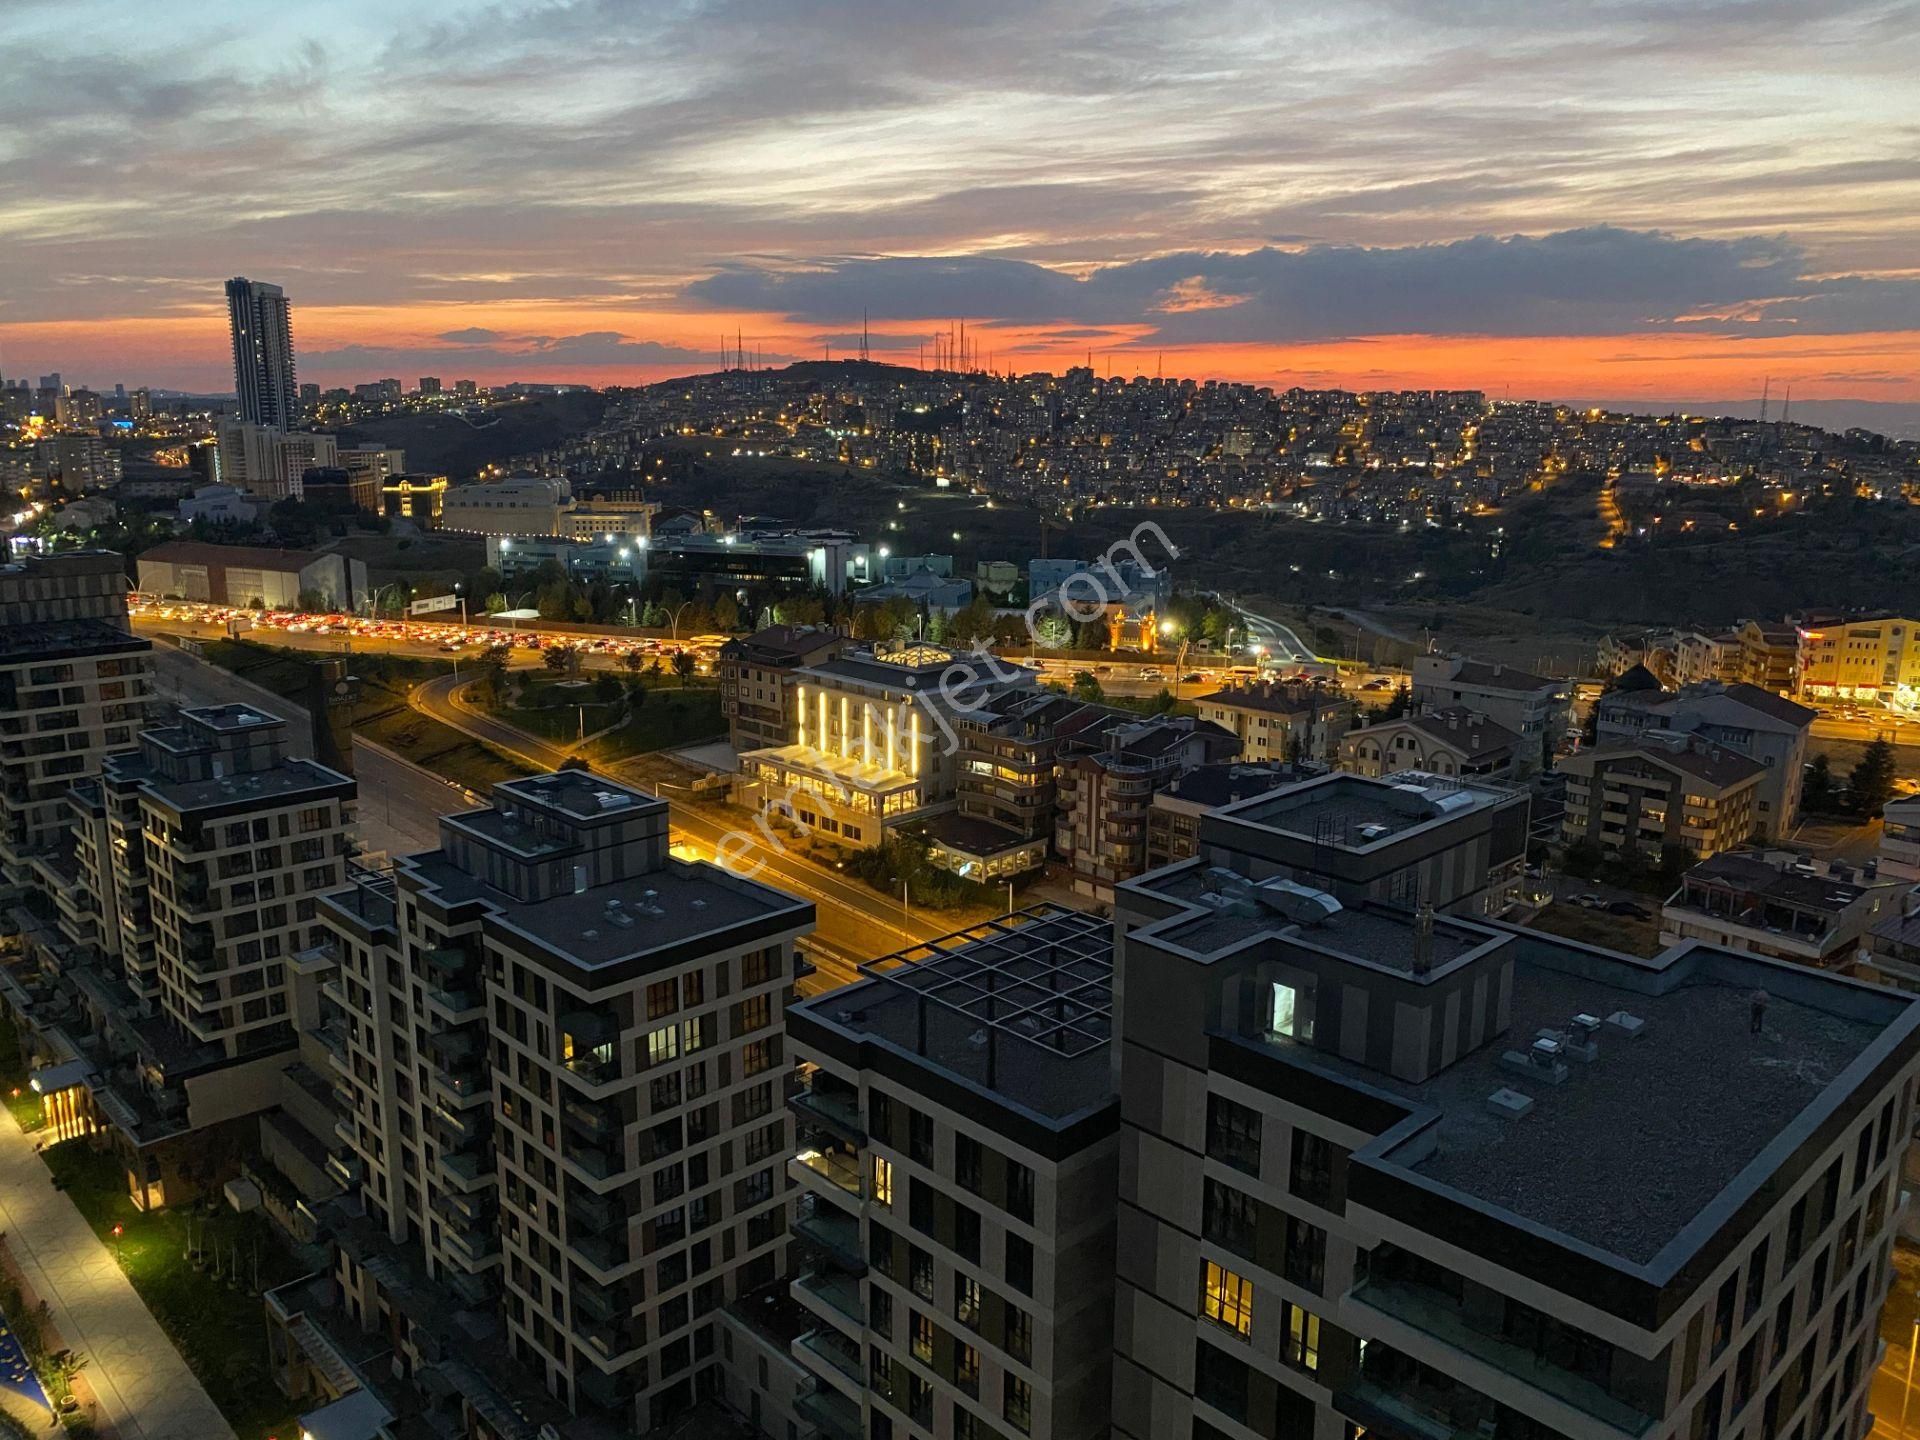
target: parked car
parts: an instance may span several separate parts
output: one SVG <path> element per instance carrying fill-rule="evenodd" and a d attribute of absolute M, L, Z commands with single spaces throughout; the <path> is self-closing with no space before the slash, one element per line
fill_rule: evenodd
<path fill-rule="evenodd" d="M 1622 899 L 1610 903 L 1605 906 L 1606 913 L 1621 916 L 1630 916 L 1637 919 L 1646 920 L 1653 918 L 1651 911 L 1638 903 Z"/>
<path fill-rule="evenodd" d="M 1576 895 L 1571 898 L 1571 903 L 1584 908 L 1602 908 L 1604 903 L 1602 897 L 1595 893 L 1587 892 Z"/>

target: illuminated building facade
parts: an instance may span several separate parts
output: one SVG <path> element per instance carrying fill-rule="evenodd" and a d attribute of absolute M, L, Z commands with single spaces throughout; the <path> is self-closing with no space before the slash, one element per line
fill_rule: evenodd
<path fill-rule="evenodd" d="M 1920 696 L 1920 620 L 1888 616 L 1801 628 L 1797 681 L 1800 696 L 1893 701 L 1911 706 Z"/>
<path fill-rule="evenodd" d="M 860 848 L 878 843 L 886 829 L 953 809 L 957 803 L 959 721 L 1005 690 L 1032 686 L 1034 674 L 1024 668 L 996 663 L 992 670 L 935 645 L 851 650 L 796 674 L 795 723 L 792 743 L 743 754 L 742 771 L 758 789 L 757 802 L 830 841 Z"/>

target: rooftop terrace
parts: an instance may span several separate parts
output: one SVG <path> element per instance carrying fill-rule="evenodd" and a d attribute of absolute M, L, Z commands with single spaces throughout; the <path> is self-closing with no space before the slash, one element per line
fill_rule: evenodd
<path fill-rule="evenodd" d="M 1061 1122 L 1104 1103 L 1112 1096 L 1109 1053 L 1112 963 L 1111 922 L 1050 904 L 1042 904 L 861 966 L 867 979 L 796 1007 L 811 1018 L 849 1033 L 882 1042 L 938 1072 L 1054 1122 Z"/>
<path fill-rule="evenodd" d="M 1229 819 L 1259 825 L 1334 847 L 1364 850 L 1439 819 L 1486 809 L 1510 800 L 1513 793 L 1494 785 L 1465 783 L 1410 771 L 1379 779 L 1339 772 L 1235 804 L 1220 812 Z"/>

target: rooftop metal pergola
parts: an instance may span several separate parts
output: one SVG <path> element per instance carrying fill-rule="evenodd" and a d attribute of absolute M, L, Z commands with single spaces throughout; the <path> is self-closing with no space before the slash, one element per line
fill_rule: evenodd
<path fill-rule="evenodd" d="M 1046 902 L 860 965 L 861 974 L 892 985 L 975 1023 L 990 1036 L 1007 1035 L 1069 1059 L 1107 1045 L 1111 1035 L 1113 945 L 1110 921 Z"/>

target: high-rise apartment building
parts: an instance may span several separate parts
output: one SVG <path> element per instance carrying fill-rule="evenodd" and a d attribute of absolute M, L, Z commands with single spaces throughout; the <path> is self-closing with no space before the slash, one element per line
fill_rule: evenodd
<path fill-rule="evenodd" d="M 1104 1440 L 1109 1432 L 1118 1104 L 1109 1046 L 1114 938 L 1107 921 L 1043 904 L 866 966 L 860 983 L 798 1004 L 788 1015 L 789 1036 L 808 1080 L 795 1101 L 801 1145 L 791 1168 L 803 1191 L 794 1233 L 806 1260 L 791 1289 L 813 1322 L 792 1346 L 817 1383 L 800 1404 L 802 1418 L 831 1440 L 984 1440 L 1025 1435 L 1058 1440 Z"/>
<path fill-rule="evenodd" d="M 11 886 L 30 883 L 32 857 L 69 850 L 67 790 L 79 779 L 97 773 L 105 756 L 133 748 L 152 688 L 152 643 L 129 633 L 126 604 L 128 586 L 122 557 L 107 552 L 77 551 L 0 565 L 0 871 Z"/>
<path fill-rule="evenodd" d="M 623 1433 L 648 1430 L 719 1387 L 718 1311 L 785 1274 L 791 1136 L 783 1017 L 795 973 L 795 940 L 811 928 L 813 907 L 711 865 L 670 858 L 666 802 L 587 771 L 565 771 L 498 784 L 490 806 L 442 818 L 440 849 L 400 859 L 389 876 L 366 876 L 322 907 L 331 942 L 323 1010 L 343 1112 L 334 1170 L 353 1189 L 339 1225 L 333 1303 L 371 1332 L 390 1311 L 472 1312 L 474 1344 L 489 1334 L 540 1392 Z M 403 1273 L 441 1298 L 415 1307 L 400 1291 Z M 396 1344 L 425 1346 L 401 1326 Z"/>
<path fill-rule="evenodd" d="M 282 430 L 293 430 L 299 415 L 299 408 L 289 300 L 279 286 L 237 277 L 226 282 L 239 418 L 250 423 Z"/>
<path fill-rule="evenodd" d="M 353 835 L 355 781 L 323 765 L 287 756 L 287 722 L 246 704 L 183 709 L 179 724 L 146 730 L 137 751 L 107 757 L 98 781 L 75 793 L 81 887 L 109 907 L 114 930 L 98 944 L 118 961 L 116 1003 L 105 1006 L 110 1060 L 93 1091 L 132 1177 L 131 1191 L 144 1206 L 178 1203 L 221 1174 L 190 1178 L 206 1158 L 212 1130 L 224 1133 L 277 1102 L 281 1074 L 300 1058 L 293 991 L 296 954 L 309 946 L 321 896 L 342 886 Z"/>
<path fill-rule="evenodd" d="M 238 275 L 227 282 L 227 322 L 234 346 L 234 392 L 240 401 L 240 419 L 280 430 L 292 430 L 300 416 L 300 385 L 294 376 L 294 312 L 281 287 Z"/>
<path fill-rule="evenodd" d="M 1636 1435 L 1862 1438 L 1920 1059 L 1920 1001 L 1798 966 L 1687 943 L 1648 961 L 1482 921 L 1337 900 L 1245 851 L 1170 866 L 1118 891 L 1114 1039 L 1121 1097 L 1113 1434 L 1126 1437 L 1490 1437 L 1494 1440 L 1611 1440 Z"/>

